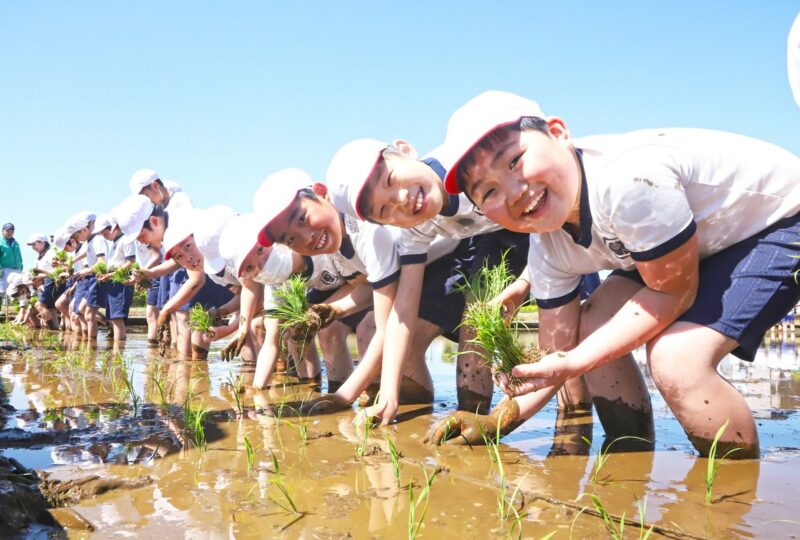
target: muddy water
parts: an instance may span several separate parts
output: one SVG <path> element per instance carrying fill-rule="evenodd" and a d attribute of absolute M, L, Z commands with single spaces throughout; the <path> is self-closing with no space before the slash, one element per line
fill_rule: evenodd
<path fill-rule="evenodd" d="M 437 387 L 434 407 L 402 406 L 401 422 L 389 428 L 365 431 L 354 424 L 355 411 L 297 419 L 286 406 L 281 419 L 264 413 L 273 404 L 304 399 L 312 389 L 284 377 L 285 385 L 236 401 L 229 383 L 252 376 L 250 366 L 221 362 L 213 352 L 209 363 L 161 359 L 134 333 L 120 358 L 106 350 L 103 341 L 95 352 L 49 338 L 46 345 L 15 352 L 0 352 L 0 375 L 9 406 L 2 433 L 14 435 L 0 441 L 0 453 L 64 480 L 92 475 L 147 484 L 133 489 L 118 489 L 68 505 L 92 524 L 94 531 L 69 529 L 69 537 L 206 538 L 407 538 L 410 513 L 423 538 L 541 537 L 555 532 L 555 538 L 608 537 L 608 532 L 592 501 L 592 493 L 607 512 L 630 519 L 658 525 L 667 536 L 784 538 L 800 534 L 800 415 L 800 361 L 795 344 L 766 344 L 753 365 L 727 359 L 721 369 L 747 397 L 758 420 L 763 458 L 756 462 L 723 462 L 713 489 L 713 504 L 705 504 L 707 460 L 696 458 L 685 436 L 653 388 L 657 436 L 655 452 L 613 453 L 595 475 L 603 431 L 587 417 L 557 419 L 554 403 L 502 442 L 498 465 L 485 447 L 427 447 L 420 440 L 432 422 L 455 409 L 454 360 L 449 343 L 436 341 L 429 352 L 429 363 Z M 193 432 L 184 411 L 187 401 L 191 410 L 207 409 L 202 432 Z M 400 454 L 397 480 L 387 440 L 393 441 Z M 497 512 L 505 484 L 505 500 L 514 499 L 513 509 Z M 639 535 L 636 523 L 626 524 L 626 535 Z M 247 445 L 253 448 L 252 466 L 248 461 Z M 426 493 L 426 477 L 434 480 Z"/>

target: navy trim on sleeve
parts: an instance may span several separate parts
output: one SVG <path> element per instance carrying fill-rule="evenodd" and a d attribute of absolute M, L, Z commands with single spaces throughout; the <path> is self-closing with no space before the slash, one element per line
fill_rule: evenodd
<path fill-rule="evenodd" d="M 427 261 L 427 253 L 420 254 L 413 254 L 401 255 L 399 258 L 400 265 L 424 263 Z"/>
<path fill-rule="evenodd" d="M 400 275 L 400 269 L 394 273 L 376 282 L 370 282 L 371 285 L 374 291 L 382 288 L 390 284 L 399 279 Z"/>
<path fill-rule="evenodd" d="M 673 251 L 688 241 L 696 231 L 696 224 L 693 220 L 685 229 L 672 238 L 657 246 L 648 250 L 641 252 L 631 252 L 631 258 L 636 261 L 643 262 L 654 260 L 667 254 Z"/>
<path fill-rule="evenodd" d="M 352 259 L 355 255 L 355 251 L 349 236 L 350 235 L 343 237 L 339 251 L 344 257 L 348 259 Z"/>
<path fill-rule="evenodd" d="M 566 305 L 579 295 L 580 291 L 580 283 L 573 291 L 560 297 L 549 299 L 540 299 L 536 298 L 536 304 L 541 309 L 552 309 Z"/>
<path fill-rule="evenodd" d="M 346 281 L 349 281 L 355 278 L 360 275 L 361 275 L 361 272 L 353 272 L 355 273 L 345 276 L 343 274 L 342 278 Z"/>
<path fill-rule="evenodd" d="M 313 274 L 314 267 L 313 258 L 310 256 L 302 256 L 305 263 L 305 270 L 299 274 L 306 280 L 310 279 Z"/>

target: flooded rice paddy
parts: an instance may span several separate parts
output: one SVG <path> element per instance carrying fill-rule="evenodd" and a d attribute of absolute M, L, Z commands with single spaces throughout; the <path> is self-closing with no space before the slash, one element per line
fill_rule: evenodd
<path fill-rule="evenodd" d="M 415 534 L 421 538 L 604 538 L 617 535 L 624 514 L 624 537 L 637 538 L 655 525 L 652 537 L 724 538 L 735 537 L 790 538 L 800 535 L 800 357 L 795 343 L 765 343 L 753 365 L 728 358 L 720 369 L 746 397 L 757 418 L 762 450 L 761 461 L 721 463 L 707 504 L 708 460 L 699 458 L 652 385 L 657 435 L 655 452 L 601 454 L 603 431 L 590 417 L 557 418 L 555 401 L 496 447 L 427 446 L 421 440 L 435 420 L 456 409 L 453 347 L 438 339 L 427 354 L 437 393 L 433 406 L 401 406 L 400 422 L 388 428 L 365 429 L 353 423 L 357 410 L 298 418 L 291 410 L 313 390 L 288 376 L 278 376 L 272 389 L 240 396 L 233 388 L 252 377 L 252 366 L 239 362 L 224 363 L 213 351 L 209 363 L 159 357 L 141 335 L 133 334 L 121 354 L 108 350 L 102 340 L 94 351 L 53 334 L 35 335 L 22 350 L 0 352 L 0 378 L 5 395 L 0 426 L 0 455 L 45 472 L 57 488 L 47 496 L 70 510 L 57 510 L 59 519 L 72 527 L 63 533 L 34 527 L 29 534 L 86 538 L 404 538 Z M 56 483 L 89 477 L 90 482 Z M 636 355 L 644 369 L 643 354 Z"/>

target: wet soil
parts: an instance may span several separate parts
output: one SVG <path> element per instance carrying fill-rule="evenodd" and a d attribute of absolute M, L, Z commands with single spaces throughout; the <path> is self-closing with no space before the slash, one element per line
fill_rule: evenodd
<path fill-rule="evenodd" d="M 402 405 L 399 424 L 365 431 L 354 409 L 310 417 L 281 416 L 276 404 L 315 397 L 310 386 L 290 377 L 278 377 L 275 387 L 249 396 L 234 394 L 229 380 L 253 378 L 252 366 L 221 362 L 215 347 L 208 362 L 163 358 L 135 333 L 120 356 L 108 350 L 102 340 L 97 351 L 52 338 L 29 342 L 32 347 L 0 352 L 0 381 L 5 395 L 0 415 L 0 458 L 42 471 L 31 485 L 53 505 L 67 505 L 52 511 L 71 537 L 391 538 L 408 537 L 409 512 L 418 520 L 428 505 L 418 535 L 423 538 L 541 537 L 555 531 L 555 538 L 606 538 L 609 534 L 591 495 L 612 515 L 627 517 L 626 531 L 638 536 L 640 507 L 646 523 L 660 527 L 653 534 L 670 537 L 791 537 L 800 531 L 796 508 L 800 492 L 800 360 L 796 346 L 764 346 L 754 364 L 725 360 L 722 370 L 747 397 L 757 419 L 762 451 L 760 461 L 723 461 L 713 488 L 712 504 L 705 504 L 707 460 L 699 458 L 649 380 L 656 420 L 655 450 L 612 445 L 612 453 L 595 474 L 604 440 L 602 429 L 589 413 L 557 415 L 554 401 L 499 445 L 500 465 L 486 447 L 424 446 L 422 437 L 435 422 L 456 409 L 455 360 L 446 341 L 434 341 L 428 357 L 436 389 L 434 405 Z M 497 515 L 505 485 L 504 516 Z M 394 462 L 390 441 L 400 454 Z"/>

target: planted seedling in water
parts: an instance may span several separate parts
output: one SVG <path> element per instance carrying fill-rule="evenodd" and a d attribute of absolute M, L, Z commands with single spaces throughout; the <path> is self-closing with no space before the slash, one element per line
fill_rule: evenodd
<path fill-rule="evenodd" d="M 598 452 L 594 465 L 592 474 L 590 479 L 592 483 L 607 483 L 609 479 L 600 479 L 599 477 L 600 473 L 610 456 L 612 446 L 616 443 L 623 440 L 634 440 L 646 443 L 651 443 L 646 439 L 635 436 L 624 436 L 616 438 Z M 590 448 L 592 443 L 587 437 L 583 436 L 581 437 Z"/>
<path fill-rule="evenodd" d="M 518 332 L 510 326 L 504 315 L 502 304 L 492 302 L 514 279 L 507 266 L 504 255 L 500 264 L 490 268 L 485 265 L 461 289 L 469 300 L 465 312 L 463 324 L 474 330 L 475 337 L 469 342 L 479 346 L 476 351 L 491 368 L 495 378 L 502 373 L 506 375 L 512 388 L 520 383 L 519 379 L 511 376 L 511 370 L 516 365 L 538 361 L 544 354 L 534 347 L 523 348 L 520 342 Z"/>
<path fill-rule="evenodd" d="M 389 449 L 389 450 L 395 482 L 397 487 L 400 487 L 400 465 L 399 460 L 402 456 L 398 451 L 394 442 L 387 434 L 385 438 Z"/>
<path fill-rule="evenodd" d="M 256 451 L 249 439 L 247 435 L 244 435 L 243 440 L 245 448 L 247 463 L 247 468 L 249 472 L 253 472 L 255 460 L 256 455 Z"/>
<path fill-rule="evenodd" d="M 226 383 L 231 387 L 232 393 L 234 397 L 236 408 L 237 413 L 239 416 L 243 416 L 245 407 L 240 393 L 241 377 L 239 376 L 234 377 L 233 373 L 229 372 L 225 380 Z"/>
<path fill-rule="evenodd" d="M 429 476 L 424 466 L 419 464 L 425 479 L 425 484 L 422 488 L 418 496 L 415 501 L 414 495 L 413 482 L 408 485 L 409 508 L 408 525 L 408 536 L 409 540 L 416 538 L 422 526 L 428 507 L 431 487 L 438 471 L 438 467 L 435 468 L 433 473 Z M 424 502 L 422 510 L 418 512 L 419 506 Z"/>
<path fill-rule="evenodd" d="M 593 504 L 603 520 L 604 525 L 605 525 L 610 537 L 615 540 L 622 540 L 623 536 L 625 521 L 623 512 L 618 525 L 614 522 L 613 518 L 605 508 L 600 500 L 596 495 L 592 494 L 591 497 Z"/>
<path fill-rule="evenodd" d="M 129 368 L 129 375 L 124 381 L 128 391 L 133 408 L 133 415 L 134 419 L 138 414 L 139 406 L 141 400 L 140 396 L 136 393 L 134 385 L 134 374 L 135 368 L 131 365 Z"/>
<path fill-rule="evenodd" d="M 202 406 L 195 408 L 191 402 L 191 391 L 190 396 L 184 404 L 184 422 L 191 435 L 196 447 L 205 451 L 207 444 L 204 427 L 204 422 L 209 410 Z"/>
<path fill-rule="evenodd" d="M 189 312 L 188 317 L 188 324 L 191 330 L 199 332 L 207 337 L 211 337 L 211 332 L 210 332 L 214 325 L 214 318 L 211 313 L 204 308 L 201 303 L 196 303 Z"/>
<path fill-rule="evenodd" d="M 734 448 L 725 453 L 721 458 L 716 458 L 717 447 L 719 440 L 726 430 L 730 420 L 726 420 L 716 433 L 709 451 L 707 470 L 705 479 L 706 489 L 706 494 L 705 501 L 707 505 L 713 503 L 713 487 L 722 460 L 726 459 L 729 455 L 737 451 L 741 450 L 741 448 Z"/>
<path fill-rule="evenodd" d="M 267 497 L 272 503 L 281 508 L 284 512 L 296 514 L 300 513 L 291 495 L 289 487 L 284 481 L 283 476 L 280 469 L 280 465 L 278 460 L 274 453 L 270 450 L 273 465 L 274 477 L 269 481 L 277 488 L 281 495 L 281 499 L 270 496 Z"/>

